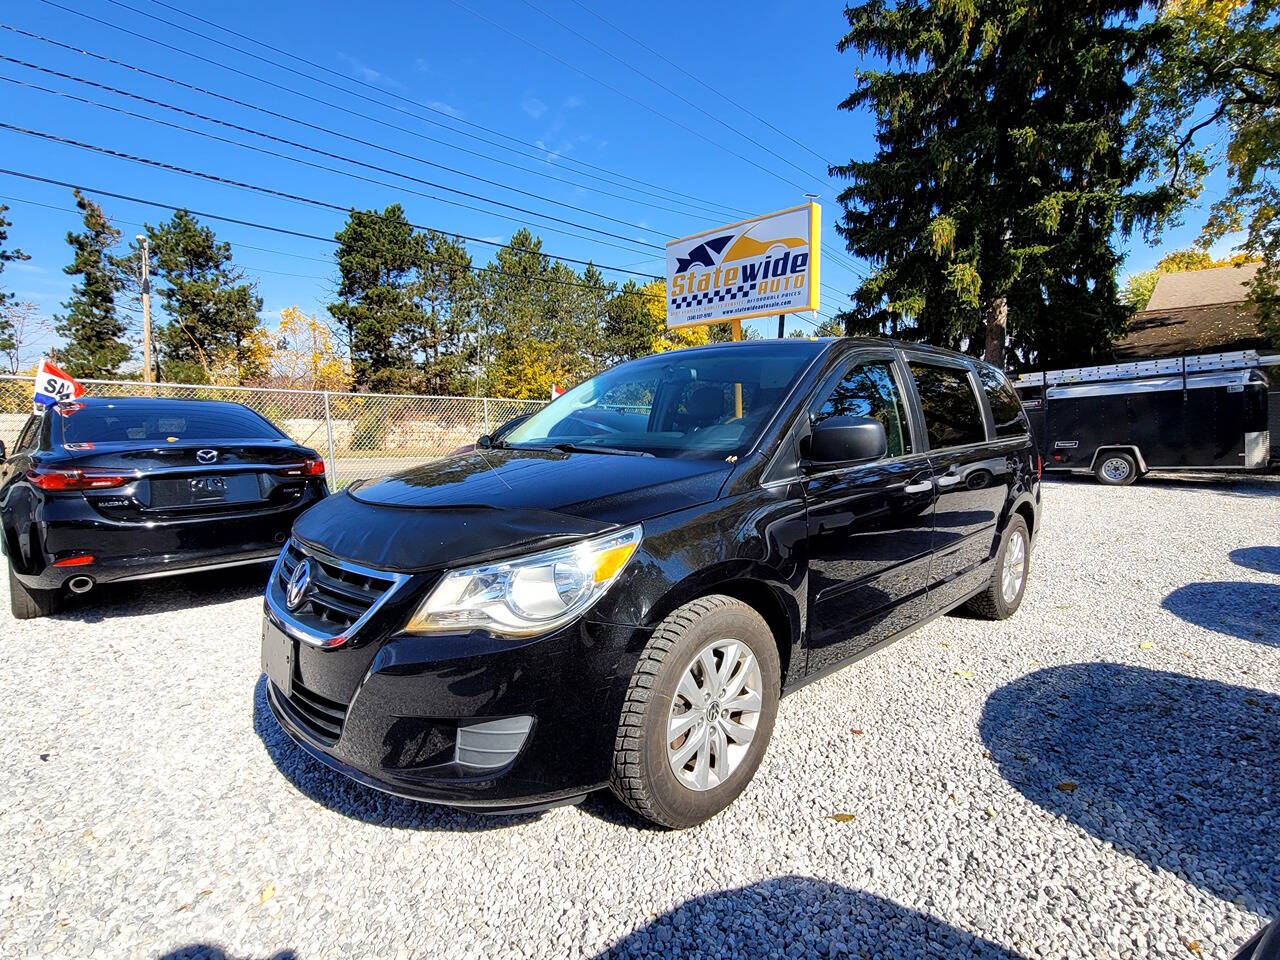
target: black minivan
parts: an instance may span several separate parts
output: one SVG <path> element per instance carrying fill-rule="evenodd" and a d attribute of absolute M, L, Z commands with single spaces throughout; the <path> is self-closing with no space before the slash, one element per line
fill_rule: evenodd
<path fill-rule="evenodd" d="M 874 339 L 790 339 L 717 345 L 659 354 L 622 364 L 569 391 L 496 442 L 482 437 L 476 449 L 391 476 L 360 482 L 316 505 L 298 520 L 268 584 L 261 650 L 271 708 L 286 731 L 316 758 L 362 783 L 406 797 L 492 811 L 530 810 L 575 800 L 605 785 L 642 816 L 671 828 L 694 825 L 725 809 L 752 779 L 769 742 L 780 697 L 962 604 L 988 618 L 1008 618 L 1022 601 L 1040 505 L 1039 463 L 1020 402 L 1002 371 L 953 352 Z"/>

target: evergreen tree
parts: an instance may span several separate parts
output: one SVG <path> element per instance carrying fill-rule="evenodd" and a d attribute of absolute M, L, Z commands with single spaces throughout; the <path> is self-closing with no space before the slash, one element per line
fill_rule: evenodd
<path fill-rule="evenodd" d="M 831 170 L 852 182 L 839 198 L 845 211 L 839 229 L 852 252 L 871 260 L 876 268 L 854 294 L 854 308 L 843 315 L 849 332 L 886 332 L 983 353 L 992 362 L 1003 363 L 1007 339 L 1025 359 L 1052 366 L 1083 362 L 1104 354 L 1128 317 L 1116 289 L 1117 256 L 1111 245 L 1114 228 L 1150 223 L 1171 201 L 1169 190 L 1135 190 L 1141 166 L 1132 159 L 1124 121 L 1135 97 L 1128 74 L 1145 56 L 1146 34 L 1135 23 L 1142 4 L 1133 0 L 1098 0 L 1030 5 L 1023 0 L 981 0 L 959 5 L 928 0 L 864 0 L 845 9 L 850 30 L 837 47 L 884 60 L 882 69 L 860 69 L 843 109 L 871 108 L 877 120 L 878 154 Z"/>
<path fill-rule="evenodd" d="M 430 230 L 424 237 L 421 262 L 417 266 L 417 277 L 410 289 L 419 307 L 418 323 L 407 330 L 408 345 L 419 371 L 407 388 L 425 394 L 444 395 L 463 393 L 474 387 L 474 314 L 478 287 L 469 255 L 460 241 Z"/>
<path fill-rule="evenodd" d="M 161 379 L 200 383 L 243 382 L 264 376 L 259 315 L 263 303 L 255 287 L 233 263 L 230 244 L 217 241 L 215 234 L 186 210 L 178 210 L 169 222 L 156 226 L 146 225 L 152 261 L 151 272 L 160 284 L 157 295 L 170 320 L 156 329 Z"/>
<path fill-rule="evenodd" d="M 8 237 L 8 228 L 13 224 L 5 216 L 9 208 L 0 203 L 0 273 L 2 273 L 6 263 L 28 260 L 30 256 L 17 249 L 9 249 L 5 247 Z M 14 295 L 0 287 L 0 351 L 8 352 L 14 350 L 16 346 L 13 324 L 3 310 L 14 299 Z"/>
<path fill-rule="evenodd" d="M 79 377 L 104 378 L 118 375 L 120 365 L 129 359 L 131 351 L 124 339 L 126 329 L 116 310 L 116 296 L 122 287 L 122 281 L 109 251 L 120 239 L 121 234 L 105 216 L 100 206 L 85 196 L 76 188 L 73 192 L 84 223 L 83 233 L 68 232 L 67 241 L 73 251 L 72 263 L 63 269 L 66 274 L 82 278 L 73 286 L 71 298 L 62 304 L 67 313 L 56 318 L 56 331 L 67 342 L 59 351 L 59 362 L 67 372 Z"/>
<path fill-rule="evenodd" d="M 381 210 L 351 211 L 345 227 L 335 235 L 340 245 L 336 255 L 340 274 L 339 299 L 328 308 L 340 331 L 340 335 L 352 363 L 355 384 L 359 388 L 379 390 L 392 389 L 413 376 L 414 331 L 423 331 L 426 317 L 414 291 L 416 275 L 426 260 L 426 238 L 415 232 L 398 203 Z"/>

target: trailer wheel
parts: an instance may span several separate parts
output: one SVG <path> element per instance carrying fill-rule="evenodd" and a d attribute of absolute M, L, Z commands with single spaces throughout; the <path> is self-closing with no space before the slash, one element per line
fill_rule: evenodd
<path fill-rule="evenodd" d="M 1094 471 L 1098 481 L 1106 485 L 1120 486 L 1132 484 L 1137 478 L 1138 473 L 1136 463 L 1133 457 L 1126 453 L 1118 451 L 1112 451 L 1102 455 L 1097 464 Z"/>

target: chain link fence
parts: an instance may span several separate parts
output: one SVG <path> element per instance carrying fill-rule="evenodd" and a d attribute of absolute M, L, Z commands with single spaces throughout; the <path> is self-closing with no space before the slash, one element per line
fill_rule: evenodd
<path fill-rule="evenodd" d="M 297 442 L 315 449 L 327 460 L 331 489 L 338 490 L 357 479 L 393 472 L 449 453 L 513 418 L 534 412 L 546 404 L 541 401 L 455 396 L 450 397 L 345 393 L 284 389 L 163 384 L 145 385 L 139 382 L 83 380 L 88 395 L 104 397 L 157 397 L 239 402 L 264 416 Z M 0 376 L 0 438 L 11 447 L 31 411 L 33 387 L 31 378 Z"/>

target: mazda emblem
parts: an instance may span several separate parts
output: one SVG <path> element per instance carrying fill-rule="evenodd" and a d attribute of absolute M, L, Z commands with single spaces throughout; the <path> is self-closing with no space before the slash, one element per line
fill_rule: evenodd
<path fill-rule="evenodd" d="M 196 460 L 201 464 L 212 464 L 216 462 L 218 458 L 218 454 L 216 450 L 208 449 L 203 449 L 196 452 Z"/>
<path fill-rule="evenodd" d="M 288 582 L 285 597 L 287 607 L 291 610 L 296 610 L 304 600 L 311 581 L 312 571 L 310 558 L 305 558 L 299 562 Z"/>

